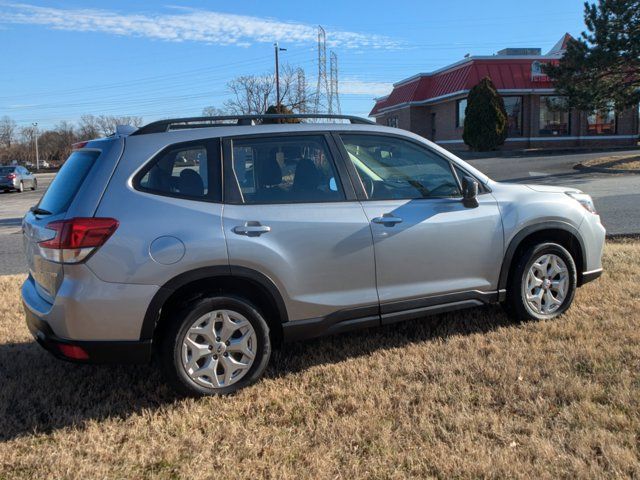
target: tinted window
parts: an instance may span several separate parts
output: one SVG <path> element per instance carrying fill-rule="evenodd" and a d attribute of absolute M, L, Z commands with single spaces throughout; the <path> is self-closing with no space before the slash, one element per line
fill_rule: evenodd
<path fill-rule="evenodd" d="M 191 144 L 187 146 L 178 146 L 162 152 L 151 164 L 147 169 L 145 174 L 140 179 L 137 186 L 144 190 L 154 193 L 199 199 L 209 196 L 209 174 L 208 157 L 206 145 L 202 144 Z"/>
<path fill-rule="evenodd" d="M 342 200 L 344 196 L 328 149 L 323 136 L 296 136 L 294 137 L 282 137 L 239 139 L 233 140 L 233 165 L 235 176 L 243 196 L 244 204 L 277 203 L 327 202 Z"/>
<path fill-rule="evenodd" d="M 71 154 L 55 177 L 39 203 L 39 207 L 54 214 L 60 213 L 66 211 L 91 168 L 101 153 L 98 151 L 76 151 Z"/>
<path fill-rule="evenodd" d="M 408 141 L 392 137 L 364 135 L 340 135 L 350 158 L 354 164 L 369 198 L 374 199 L 406 199 L 460 196 L 460 191 L 448 161 L 427 149 Z"/>
<path fill-rule="evenodd" d="M 545 96 L 540 98 L 539 133 L 540 136 L 564 136 L 569 135 L 570 120 L 568 107 L 566 105 L 566 99 L 558 96 Z"/>
<path fill-rule="evenodd" d="M 518 96 L 516 97 L 503 97 L 504 104 L 507 115 L 508 123 L 508 135 L 509 137 L 522 135 L 522 97 Z"/>

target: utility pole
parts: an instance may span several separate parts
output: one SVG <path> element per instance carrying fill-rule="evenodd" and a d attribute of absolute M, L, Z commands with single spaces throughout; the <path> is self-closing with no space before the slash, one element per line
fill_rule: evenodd
<path fill-rule="evenodd" d="M 38 140 L 38 131 L 37 127 L 39 123 L 36 122 L 32 123 L 33 127 L 34 127 L 35 145 L 36 166 L 36 171 L 39 171 L 39 161 Z"/>
<path fill-rule="evenodd" d="M 282 113 L 280 103 L 281 103 L 280 92 L 279 69 L 279 52 L 287 50 L 284 48 L 280 48 L 278 42 L 274 43 L 275 55 L 275 71 L 276 93 L 276 109 L 277 113 Z"/>

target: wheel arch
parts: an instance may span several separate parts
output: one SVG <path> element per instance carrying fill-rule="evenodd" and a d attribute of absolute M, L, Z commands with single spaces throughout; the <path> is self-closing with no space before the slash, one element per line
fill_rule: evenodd
<path fill-rule="evenodd" d="M 504 299 L 506 289 L 508 284 L 514 261 L 523 250 L 534 243 L 548 241 L 556 242 L 566 248 L 571 254 L 576 264 L 579 287 L 582 283 L 583 268 L 586 263 L 585 248 L 584 242 L 577 228 L 568 223 L 559 221 L 548 221 L 541 223 L 530 225 L 522 229 L 513 237 L 508 246 L 505 253 L 499 277 L 498 286 L 500 293 L 500 300 Z"/>
<path fill-rule="evenodd" d="M 282 335 L 282 324 L 288 321 L 286 306 L 282 296 L 273 281 L 260 272 L 242 266 L 213 266 L 200 268 L 179 274 L 161 286 L 152 299 L 147 309 L 143 322 L 140 335 L 140 340 L 157 340 L 157 336 L 164 329 L 164 324 L 170 321 L 170 314 L 186 302 L 203 296 L 209 293 L 217 293 L 242 296 L 251 302 L 260 310 L 272 331 L 273 339 L 277 342 L 281 341 Z"/>

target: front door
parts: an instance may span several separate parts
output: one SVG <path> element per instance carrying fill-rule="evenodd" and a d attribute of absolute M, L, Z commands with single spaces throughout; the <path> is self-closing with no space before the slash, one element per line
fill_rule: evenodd
<path fill-rule="evenodd" d="M 464 300 L 477 297 L 479 292 L 496 292 L 503 248 L 503 237 L 500 213 L 496 201 L 490 193 L 479 194 L 477 208 L 467 208 L 462 204 L 459 177 L 450 161 L 419 142 L 394 136 L 367 134 L 341 134 L 341 138 L 347 154 L 362 182 L 367 198 L 362 202 L 372 230 L 376 260 L 377 283 L 382 313 L 393 309 L 385 308 L 385 304 L 397 304 L 397 310 L 422 305 L 415 299 L 438 298 L 443 302 Z"/>
<path fill-rule="evenodd" d="M 334 162 L 333 138 L 324 134 L 280 135 L 235 137 L 225 142 L 226 196 L 223 216 L 224 230 L 227 241 L 230 264 L 255 270 L 267 276 L 275 283 L 285 300 L 289 320 L 321 319 L 347 308 L 353 313 L 340 312 L 340 320 L 373 315 L 377 323 L 378 298 L 376 290 L 373 244 L 368 220 L 344 171 L 340 176 L 339 169 L 346 169 Z"/>

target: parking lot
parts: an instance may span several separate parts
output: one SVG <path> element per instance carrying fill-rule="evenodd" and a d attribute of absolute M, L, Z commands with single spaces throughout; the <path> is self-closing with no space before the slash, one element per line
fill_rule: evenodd
<path fill-rule="evenodd" d="M 26 190 L 22 193 L 13 192 L 5 193 L 0 191 L 0 275 L 22 273 L 26 272 L 26 263 L 24 256 L 20 227 L 22 218 L 32 205 L 36 204 L 54 177 L 53 173 L 36 174 L 38 182 L 38 187 L 37 191 Z"/>

